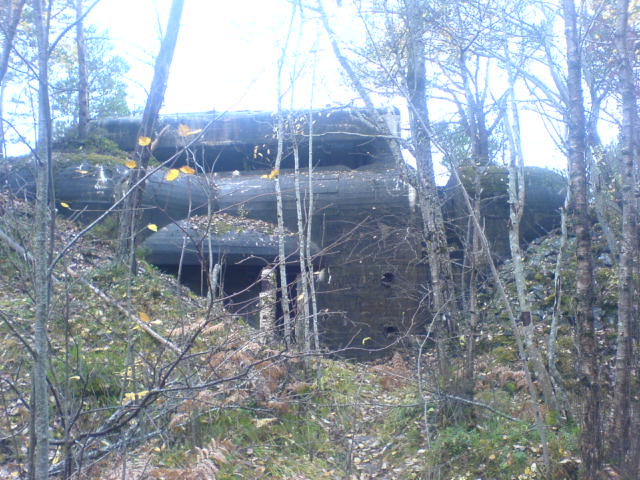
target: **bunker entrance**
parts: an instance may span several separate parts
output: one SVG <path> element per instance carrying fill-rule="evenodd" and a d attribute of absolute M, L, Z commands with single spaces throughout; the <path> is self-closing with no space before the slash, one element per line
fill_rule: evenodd
<path fill-rule="evenodd" d="M 247 322 L 256 329 L 259 325 L 259 296 L 261 289 L 260 273 L 265 266 L 255 265 L 223 265 L 220 274 L 220 285 L 217 293 L 230 313 L 244 317 Z M 207 296 L 209 289 L 208 269 L 203 269 L 200 265 L 183 265 L 179 272 L 178 265 L 156 265 L 161 271 L 179 278 L 179 282 L 200 296 Z M 288 265 L 286 270 L 290 303 L 290 310 L 295 317 L 297 290 L 297 280 L 300 270 L 298 266 Z M 278 288 L 277 295 L 276 312 L 277 324 L 281 327 L 283 316 L 281 302 L 281 292 Z M 279 269 L 276 268 L 277 285 L 280 285 Z"/>

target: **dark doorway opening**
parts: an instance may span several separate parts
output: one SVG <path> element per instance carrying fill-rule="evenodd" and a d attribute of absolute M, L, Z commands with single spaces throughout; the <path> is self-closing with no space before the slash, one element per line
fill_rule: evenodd
<path fill-rule="evenodd" d="M 220 281 L 220 289 L 218 293 L 221 297 L 227 310 L 233 314 L 242 315 L 251 326 L 258 327 L 259 309 L 259 296 L 261 289 L 260 273 L 265 266 L 251 265 L 224 265 L 221 270 Z M 208 272 L 199 265 L 183 265 L 180 271 L 180 283 L 190 289 L 198 295 L 204 296 L 208 294 L 209 285 Z M 286 269 L 291 313 L 295 317 L 297 290 L 297 278 L 300 271 L 299 267 L 290 265 Z M 277 291 L 276 314 L 278 325 L 282 325 L 283 314 L 281 303 L 281 292 Z M 162 272 L 178 277 L 178 269 L 177 265 L 156 265 Z M 279 269 L 276 269 L 276 284 L 280 286 Z"/>

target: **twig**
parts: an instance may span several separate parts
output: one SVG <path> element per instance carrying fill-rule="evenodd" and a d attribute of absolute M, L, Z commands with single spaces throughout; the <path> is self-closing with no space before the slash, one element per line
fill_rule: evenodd
<path fill-rule="evenodd" d="M 0 311 L 0 317 L 7 326 L 11 331 L 16 338 L 22 343 L 34 360 L 36 357 L 36 353 L 33 349 L 29 344 L 24 336 L 19 332 L 17 330 L 10 320 L 8 315 L 1 310 Z"/>
<path fill-rule="evenodd" d="M 499 416 L 510 420 L 515 422 L 524 423 L 524 420 L 511 416 L 494 408 L 487 404 L 478 401 L 465 398 L 454 395 L 438 392 L 433 395 L 447 399 L 479 407 L 486 409 Z"/>
<path fill-rule="evenodd" d="M 142 321 L 126 309 L 116 301 L 90 282 L 68 267 L 67 273 L 78 280 L 106 302 L 122 312 L 148 334 L 157 341 L 167 347 L 175 353 L 181 355 L 182 351 L 173 343 L 163 337 Z M 30 252 L 20 245 L 0 228 L 0 240 L 3 240 L 7 245 L 25 258 L 24 260 L 33 261 L 33 257 Z M 21 337 L 17 335 L 19 340 L 28 348 L 30 353 L 35 359 L 35 354 Z M 17 332 L 9 325 L 15 335 Z M 59 282 L 59 280 L 54 276 L 54 281 Z"/>
<path fill-rule="evenodd" d="M 119 310 L 127 316 L 131 320 L 158 342 L 164 345 L 177 354 L 181 356 L 182 352 L 174 343 L 169 340 L 164 338 L 145 323 L 108 295 L 83 277 L 79 276 L 77 272 L 73 271 L 70 267 L 66 268 L 67 273 L 78 280 L 106 302 Z"/>

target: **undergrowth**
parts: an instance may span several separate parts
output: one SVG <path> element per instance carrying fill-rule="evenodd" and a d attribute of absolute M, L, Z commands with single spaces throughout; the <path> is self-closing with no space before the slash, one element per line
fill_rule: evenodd
<path fill-rule="evenodd" d="M 476 400 L 515 419 L 509 420 L 479 406 L 468 409 L 453 422 L 442 411 L 452 406 L 438 396 L 432 352 L 425 352 L 422 388 L 418 388 L 414 352 L 408 350 L 372 365 L 328 358 L 312 358 L 308 364 L 277 345 L 263 345 L 254 331 L 219 305 L 213 318 L 204 298 L 197 297 L 142 260 L 139 275 L 132 277 L 111 262 L 113 252 L 109 238 L 114 225 L 105 225 L 104 229 L 84 238 L 56 268 L 50 329 L 52 382 L 66 397 L 71 410 L 81 408 L 74 433 L 93 431 L 119 408 L 134 408 L 168 371 L 172 372 L 164 385 L 172 389 L 159 395 L 127 435 L 150 434 L 144 441 L 130 443 L 126 456 L 116 449 L 86 473 L 89 478 L 121 478 L 123 458 L 128 458 L 129 478 L 178 478 L 182 480 L 254 478 L 309 479 L 422 478 L 431 480 L 514 479 L 541 479 L 542 453 L 509 327 L 502 321 L 486 322 L 478 348 Z M 29 378 L 31 358 L 13 329 L 28 339 L 34 315 L 30 286 L 31 265 L 24 257 L 0 243 L 0 310 L 11 322 L 0 323 L 2 373 L 14 390 L 3 390 L 2 406 L 5 414 L 0 424 L 1 438 L 12 438 L 15 445 L 0 454 L 0 462 L 24 463 L 27 457 Z M 578 428 L 570 422 L 560 422 L 546 411 L 554 479 L 575 479 Z M 1 219 L 3 228 L 30 249 L 29 210 L 25 205 Z M 171 371 L 175 355 L 137 325 L 135 318 L 140 319 L 159 335 L 181 347 L 189 344 L 189 358 Z M 558 344 L 560 372 L 570 374 L 573 348 L 569 329 L 563 324 Z M 78 229 L 70 222 L 60 219 L 58 249 Z M 59 417 L 53 418 L 53 438 L 61 439 L 65 431 Z M 76 279 L 80 275 L 109 298 L 109 303 Z M 101 437 L 103 445 L 113 445 L 123 436 L 118 433 Z M 192 389 L 195 384 L 212 386 Z"/>

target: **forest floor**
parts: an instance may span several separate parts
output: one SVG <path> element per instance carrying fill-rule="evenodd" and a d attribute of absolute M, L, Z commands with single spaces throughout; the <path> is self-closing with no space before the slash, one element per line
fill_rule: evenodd
<path fill-rule="evenodd" d="M 474 406 L 443 396 L 436 378 L 435 353 L 427 347 L 418 359 L 417 338 L 406 337 L 388 357 L 372 362 L 357 362 L 329 356 L 305 356 L 265 342 L 254 328 L 176 284 L 175 280 L 142 261 L 140 274 L 132 279 L 113 266 L 109 223 L 76 243 L 56 269 L 50 322 L 52 405 L 52 468 L 60 468 L 68 457 L 78 479 L 333 479 L 525 480 L 543 478 L 540 439 L 533 425 L 533 413 L 509 331 L 501 320 L 486 323 L 478 347 Z M 0 396 L 0 478 L 25 478 L 29 438 L 31 357 L 25 347 L 32 339 L 33 306 L 30 263 L 24 255 L 0 240 L 0 360 L 3 369 Z M 547 413 L 547 432 L 555 479 L 575 479 L 577 427 Z M 28 251 L 31 244 L 30 207 L 23 203 L 0 199 L 0 228 Z M 54 248 L 58 251 L 80 230 L 72 221 L 60 219 Z M 451 363 L 453 377 L 459 374 L 459 358 Z M 68 453 L 61 446 L 66 434 L 71 440 Z M 150 329 L 166 343 L 150 337 Z"/>

